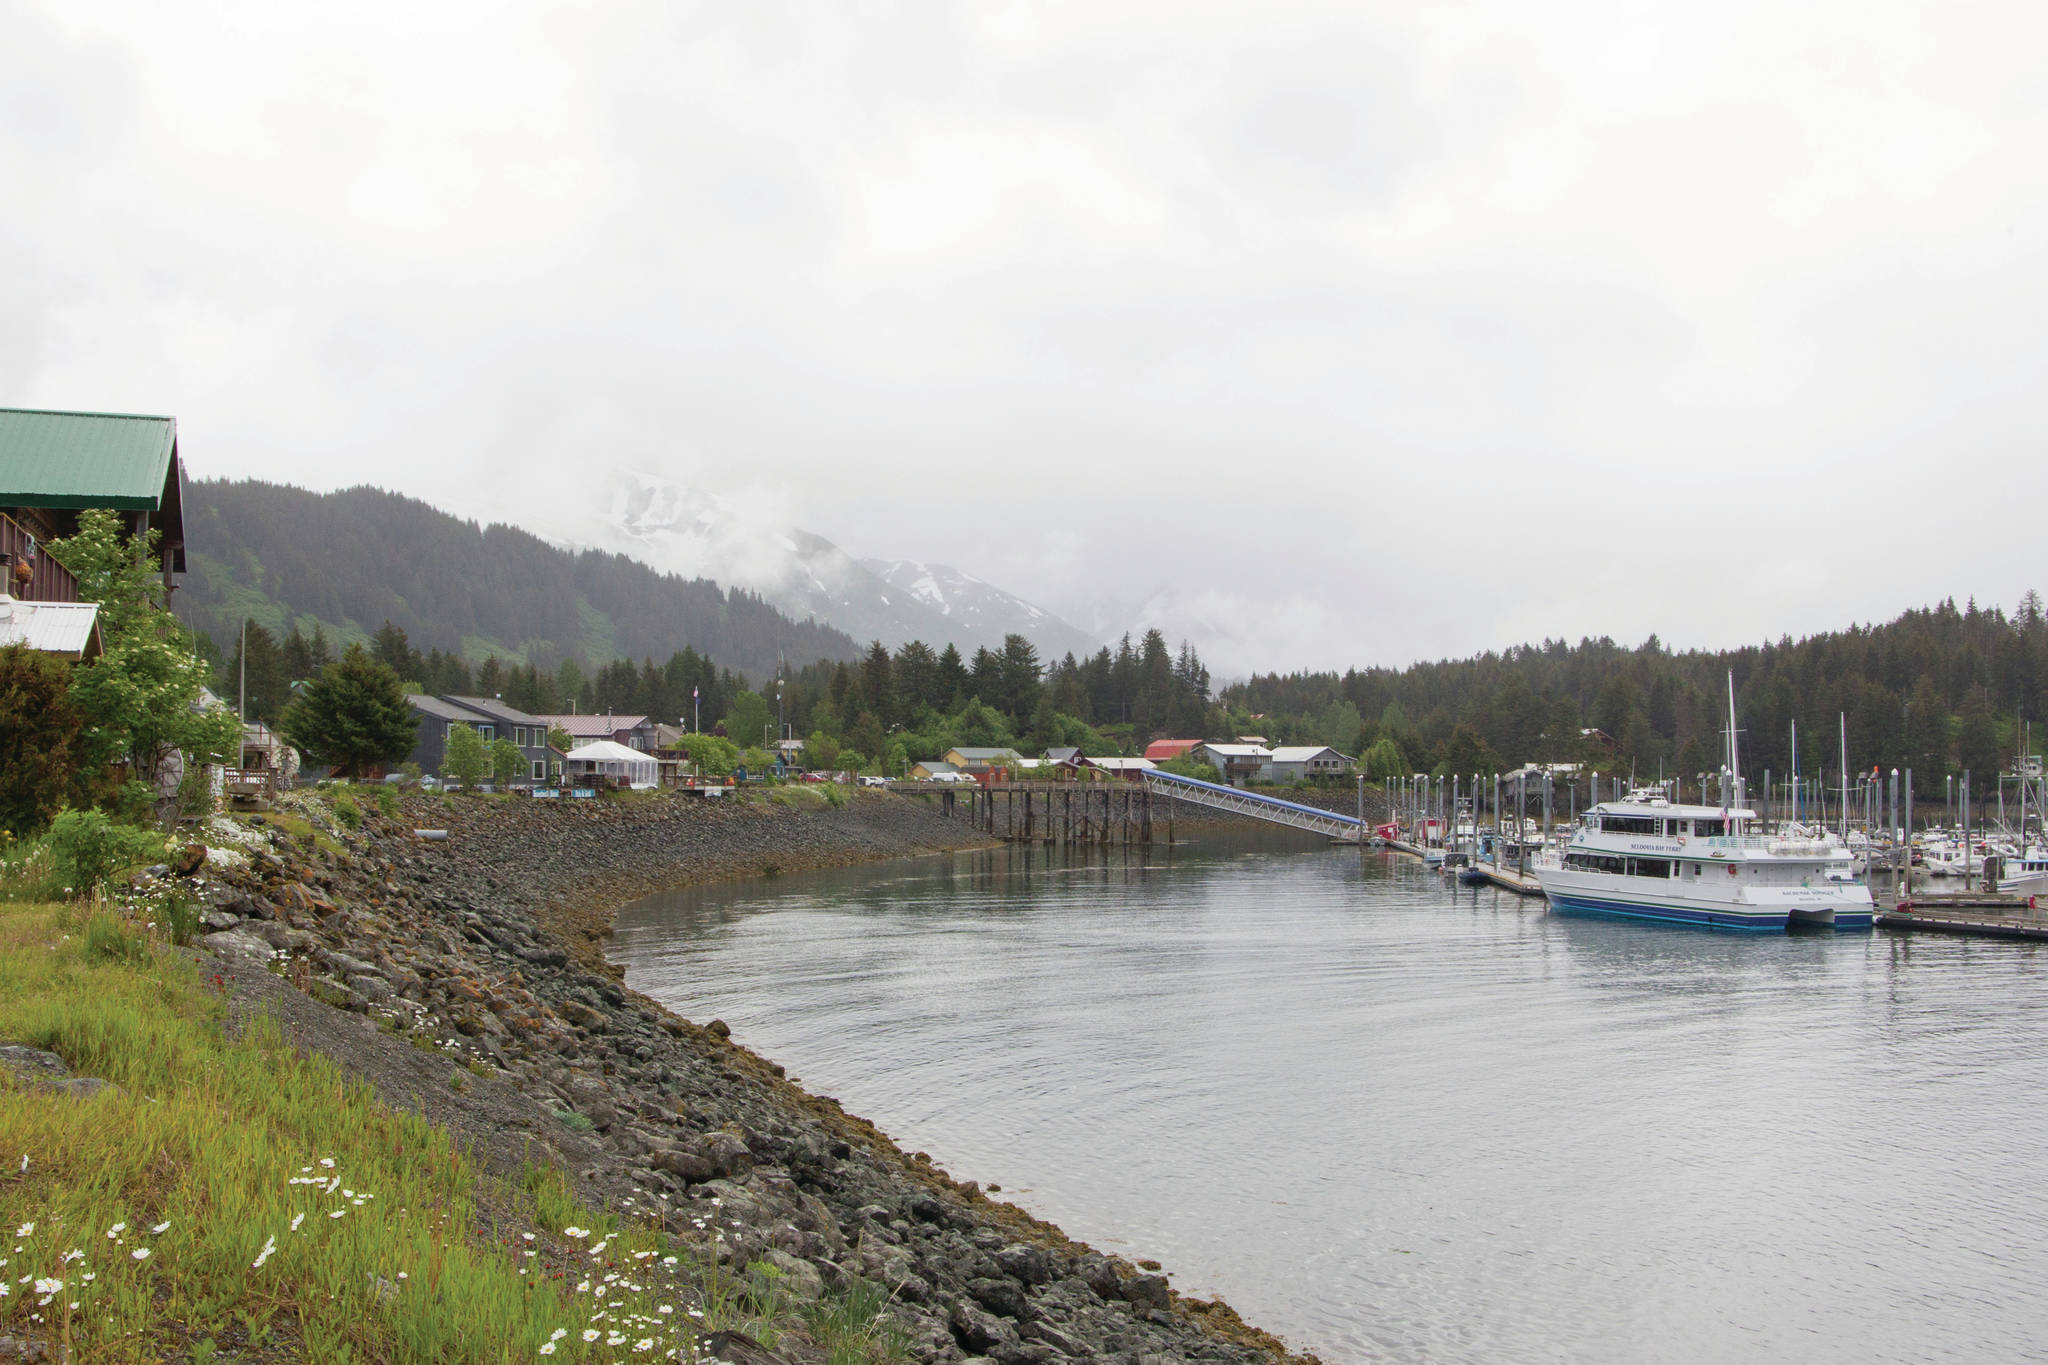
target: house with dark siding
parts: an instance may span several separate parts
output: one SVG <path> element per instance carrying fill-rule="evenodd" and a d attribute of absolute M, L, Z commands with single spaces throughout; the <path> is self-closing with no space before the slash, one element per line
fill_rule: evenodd
<path fill-rule="evenodd" d="M 425 773 L 442 773 L 448 735 L 454 724 L 466 724 L 477 730 L 486 747 L 500 737 L 517 745 L 527 762 L 529 780 L 545 781 L 550 757 L 547 719 L 510 708 L 495 698 L 410 694 L 407 699 L 418 721 L 418 735 L 411 759 Z"/>

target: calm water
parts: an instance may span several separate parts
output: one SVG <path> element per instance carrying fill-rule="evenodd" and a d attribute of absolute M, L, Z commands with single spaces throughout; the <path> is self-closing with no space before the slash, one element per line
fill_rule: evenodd
<path fill-rule="evenodd" d="M 1561 917 L 1501 892 L 1449 888 L 1413 861 L 1274 838 L 1223 840 L 1123 859 L 1012 850 L 695 890 L 642 902 L 622 917 L 614 952 L 632 984 L 692 1018 L 724 1017 L 741 1039 L 962 1178 L 980 1179 L 1099 1247 L 1164 1260 L 1181 1290 L 1222 1294 L 1250 1319 L 1334 1360 L 2006 1360 L 2048 1357 L 2048 955 L 2033 945 L 1893 935 L 1744 937 Z"/>

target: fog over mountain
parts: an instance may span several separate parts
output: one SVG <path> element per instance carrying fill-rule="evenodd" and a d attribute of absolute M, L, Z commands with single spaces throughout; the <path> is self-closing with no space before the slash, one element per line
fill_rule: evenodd
<path fill-rule="evenodd" d="M 568 543 L 622 553 L 660 570 L 750 590 L 797 619 L 813 618 L 867 642 L 878 638 L 893 649 L 918 638 L 938 648 L 950 641 L 968 655 L 979 645 L 999 649 L 1006 634 L 1026 635 L 1049 661 L 1070 651 L 1085 658 L 1105 642 L 1020 597 L 944 564 L 909 560 L 858 560 L 829 540 L 792 524 L 777 500 L 761 494 L 735 496 L 680 485 L 644 471 L 620 471 L 597 483 L 595 500 L 578 516 L 568 510 L 556 525 Z M 923 534 L 906 526 L 900 529 L 906 542 Z"/>

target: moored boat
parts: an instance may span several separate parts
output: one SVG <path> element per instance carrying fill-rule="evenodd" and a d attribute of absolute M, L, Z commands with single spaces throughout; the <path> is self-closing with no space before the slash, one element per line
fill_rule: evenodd
<path fill-rule="evenodd" d="M 1851 850 L 1831 838 L 1798 831 L 1774 836 L 1763 832 L 1755 811 L 1742 807 L 1731 677 L 1728 768 L 1723 771 L 1722 798 L 1733 789 L 1735 801 L 1721 806 L 1675 804 L 1661 787 L 1636 789 L 1624 800 L 1599 803 L 1588 810 L 1561 852 L 1538 861 L 1535 875 L 1553 910 L 1749 931 L 1783 931 L 1793 922 L 1843 929 L 1872 928 L 1875 910 L 1868 887 L 1853 878 Z"/>
<path fill-rule="evenodd" d="M 1672 804 L 1658 791 L 1636 791 L 1625 800 L 1595 805 L 1572 835 L 1561 856 L 1537 865 L 1536 876 L 1553 909 L 1615 917 L 1658 920 L 1734 930 L 1782 931 L 1793 921 L 1842 929 L 1868 929 L 1875 910 L 1867 887 L 1846 876 L 1849 851 L 1831 840 L 1773 837 L 1750 832 L 1757 815 L 1748 809 Z"/>

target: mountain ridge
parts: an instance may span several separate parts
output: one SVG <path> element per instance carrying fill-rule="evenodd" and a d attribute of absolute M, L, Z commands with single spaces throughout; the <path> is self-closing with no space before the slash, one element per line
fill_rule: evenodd
<path fill-rule="evenodd" d="M 463 519 L 410 496 L 364 485 L 325 493 L 257 480 L 198 480 L 187 485 L 185 513 L 190 569 L 172 602 L 179 616 L 229 653 L 242 616 L 281 634 L 295 624 L 308 633 L 317 622 L 337 643 L 365 640 L 389 619 L 418 644 L 449 648 L 477 662 L 489 656 L 552 667 L 569 656 L 595 666 L 616 658 L 665 658 L 686 645 L 755 680 L 771 676 L 780 657 L 794 664 L 859 658 L 861 646 L 851 635 L 815 620 L 795 620 L 746 589 L 660 571 L 614 550 L 565 550 L 518 526 Z"/>

